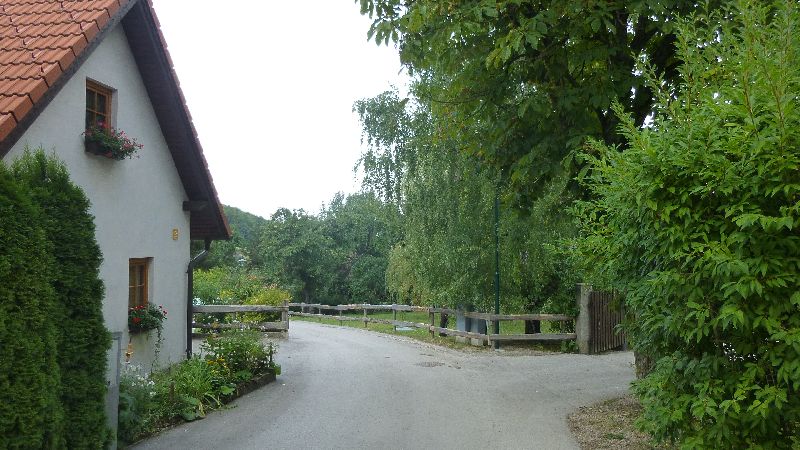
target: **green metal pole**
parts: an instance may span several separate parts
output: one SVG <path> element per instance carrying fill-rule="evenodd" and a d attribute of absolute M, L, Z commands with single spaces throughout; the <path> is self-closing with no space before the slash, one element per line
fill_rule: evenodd
<path fill-rule="evenodd" d="M 496 188 L 494 203 L 494 226 L 495 248 L 495 274 L 494 278 L 495 296 L 495 314 L 500 314 L 500 275 L 499 252 L 499 194 Z M 494 334 L 500 334 L 500 320 L 494 320 Z M 500 343 L 497 339 L 494 342 L 494 348 L 499 350 Z"/>

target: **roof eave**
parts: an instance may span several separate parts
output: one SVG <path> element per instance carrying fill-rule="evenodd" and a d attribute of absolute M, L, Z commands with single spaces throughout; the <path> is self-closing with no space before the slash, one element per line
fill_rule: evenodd
<path fill-rule="evenodd" d="M 206 161 L 175 73 L 159 24 L 149 1 L 139 0 L 123 19 L 122 24 L 162 132 L 189 200 L 193 201 L 208 202 L 208 207 L 190 213 L 191 227 L 191 239 L 229 240 L 232 234 L 220 202 Z"/>

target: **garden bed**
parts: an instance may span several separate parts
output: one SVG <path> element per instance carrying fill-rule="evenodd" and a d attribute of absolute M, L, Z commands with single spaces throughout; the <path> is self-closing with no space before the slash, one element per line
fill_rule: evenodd
<path fill-rule="evenodd" d="M 118 422 L 118 441 L 120 446 L 135 442 L 182 422 L 202 419 L 210 412 L 275 380 L 280 373 L 280 366 L 274 362 L 275 345 L 269 342 L 265 345 L 261 334 L 253 331 L 229 331 L 209 338 L 203 345 L 203 355 L 197 355 L 165 370 L 144 374 L 136 366 L 128 367 L 121 380 Z"/>

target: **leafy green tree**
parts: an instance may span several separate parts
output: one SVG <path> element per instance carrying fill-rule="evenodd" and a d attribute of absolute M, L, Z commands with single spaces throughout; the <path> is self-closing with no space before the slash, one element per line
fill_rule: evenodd
<path fill-rule="evenodd" d="M 436 105 L 435 115 L 449 116 L 454 125 L 465 130 L 459 143 L 459 149 L 498 169 L 508 183 L 512 193 L 509 204 L 527 209 L 553 178 L 575 172 L 569 156 L 590 136 L 611 144 L 620 143 L 622 138 L 617 132 L 618 119 L 610 110 L 612 102 L 619 102 L 640 126 L 652 112 L 653 93 L 636 70 L 638 61 L 647 61 L 670 86 L 678 76 L 673 23 L 676 18 L 695 10 L 697 2 L 690 0 L 646 0 L 630 2 L 587 2 L 583 0 L 471 0 L 456 2 L 449 0 L 359 0 L 362 12 L 374 20 L 368 35 L 378 43 L 396 42 L 401 59 L 418 81 L 416 97 Z"/>
<path fill-rule="evenodd" d="M 19 185 L 4 166 L 0 163 L 0 399 L 0 448 L 61 448 L 65 446 L 63 410 L 59 400 L 61 384 L 57 359 L 58 331 L 55 324 L 61 317 L 51 282 L 55 265 L 51 255 L 52 246 L 40 224 L 42 220 L 41 214 L 26 192 L 26 188 Z"/>
<path fill-rule="evenodd" d="M 60 400 L 69 429 L 65 436 L 67 448 L 101 448 L 109 438 L 104 410 L 106 390 L 106 355 L 111 343 L 110 335 L 105 327 L 102 311 L 104 287 L 98 273 L 102 258 L 100 250 L 95 240 L 93 216 L 89 212 L 90 204 L 82 190 L 71 182 L 65 165 L 40 150 L 27 152 L 13 163 L 11 170 L 14 177 L 28 192 L 41 211 L 39 222 L 51 247 L 55 262 L 50 277 L 56 296 L 56 308 L 52 314 L 58 325 L 57 352 L 61 381 Z"/>
<path fill-rule="evenodd" d="M 319 217 L 325 234 L 331 242 L 332 260 L 333 266 L 327 271 L 328 275 L 323 296 L 332 303 L 373 302 L 383 302 L 386 298 L 385 276 L 389 252 L 392 246 L 399 239 L 399 212 L 391 204 L 383 203 L 372 191 L 346 196 L 337 193 L 328 206 L 324 207 Z"/>
<path fill-rule="evenodd" d="M 467 303 L 486 311 L 493 302 L 494 245 L 493 230 L 493 206 L 495 195 L 505 199 L 513 195 L 513 191 L 503 184 L 496 172 L 474 157 L 459 150 L 461 143 L 470 139 L 469 131 L 461 128 L 447 112 L 429 102 L 401 100 L 396 92 L 387 92 L 374 98 L 357 101 L 356 109 L 360 115 L 368 147 L 364 155 L 375 161 L 396 161 L 394 165 L 361 165 L 365 172 L 365 188 L 380 193 L 388 190 L 400 193 L 391 199 L 402 213 L 402 244 L 393 248 L 387 267 L 388 288 L 396 297 L 422 303 L 454 306 Z M 504 311 L 537 311 L 546 306 L 552 311 L 569 312 L 568 305 L 573 304 L 575 276 L 568 261 L 557 249 L 559 240 L 570 236 L 574 227 L 565 212 L 572 198 L 565 192 L 566 181 L 564 177 L 551 184 L 539 200 L 524 215 L 505 207 L 500 219 L 501 239 L 501 284 Z M 397 171 L 392 177 L 382 176 L 388 170 Z M 406 127 L 401 133 L 396 127 Z"/>
<path fill-rule="evenodd" d="M 326 278 L 326 271 L 330 266 L 330 239 L 323 233 L 322 226 L 316 218 L 302 210 L 290 211 L 284 207 L 275 212 L 267 223 L 262 229 L 258 245 L 263 271 L 269 281 L 290 290 L 292 297 L 300 301 L 309 302 L 319 297 Z"/>
<path fill-rule="evenodd" d="M 797 448 L 800 444 L 800 275 L 800 153 L 800 111 L 797 106 L 800 89 L 800 9 L 795 1 L 742 1 L 724 14 L 701 15 L 678 23 L 677 46 L 683 82 L 675 91 L 646 69 L 658 101 L 652 126 L 641 130 L 621 106 L 617 108 L 629 149 L 622 153 L 598 143 L 592 146 L 590 188 L 597 198 L 582 205 L 585 239 L 580 242 L 589 265 L 599 269 L 598 276 L 624 293 L 626 306 L 636 317 L 628 326 L 634 348 L 655 358 L 655 369 L 634 387 L 645 409 L 641 425 L 660 440 L 675 440 L 687 448 Z"/>

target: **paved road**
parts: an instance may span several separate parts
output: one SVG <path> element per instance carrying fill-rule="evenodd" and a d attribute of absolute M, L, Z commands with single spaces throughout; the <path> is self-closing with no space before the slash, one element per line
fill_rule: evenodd
<path fill-rule="evenodd" d="M 355 329 L 293 321 L 288 338 L 280 342 L 279 359 L 284 371 L 277 381 L 235 402 L 235 408 L 212 413 L 205 419 L 180 426 L 136 446 L 137 450 L 160 449 L 457 449 L 571 449 L 578 448 L 567 427 L 566 416 L 579 406 L 623 394 L 633 377 L 632 353 L 616 353 L 599 356 L 565 354 L 543 355 L 522 355 L 517 352 L 465 352 L 437 347 L 412 340 Z"/>

